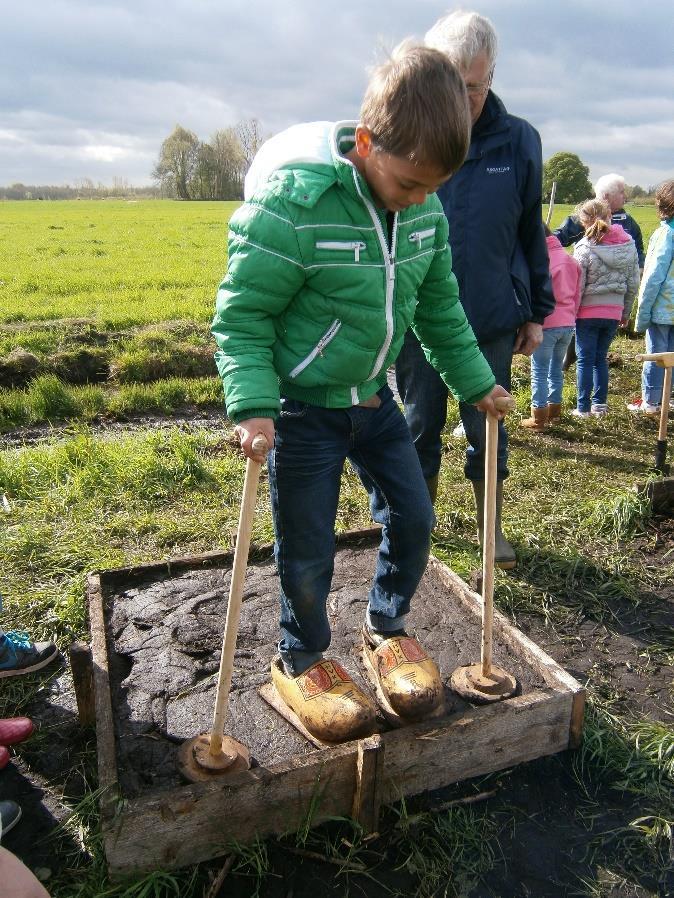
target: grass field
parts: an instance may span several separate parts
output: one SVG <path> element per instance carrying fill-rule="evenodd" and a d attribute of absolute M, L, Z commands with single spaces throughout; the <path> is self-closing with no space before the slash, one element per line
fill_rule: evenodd
<path fill-rule="evenodd" d="M 590 704 L 582 749 L 454 790 L 453 796 L 494 788 L 500 794 L 487 804 L 456 806 L 440 814 L 401 805 L 386 815 L 380 839 L 368 841 L 348 822 L 257 846 L 233 846 L 234 864 L 222 895 L 334 894 L 488 896 L 497 895 L 665 896 L 671 874 L 674 745 L 671 698 L 666 695 L 674 654 L 671 619 L 674 534 L 631 489 L 650 474 L 657 429 L 653 422 L 632 419 L 623 402 L 639 390 L 638 343 L 621 336 L 614 342 L 608 419 L 585 422 L 566 416 L 557 430 L 539 438 L 510 421 L 513 473 L 507 484 L 507 529 L 518 549 L 519 568 L 497 577 L 496 604 L 588 684 Z M 86 633 L 83 588 L 86 571 L 230 546 L 236 524 L 244 464 L 218 416 L 220 387 L 213 373 L 209 326 L 217 284 L 225 268 L 226 225 L 233 203 L 107 202 L 3 203 L 0 230 L 0 415 L 0 494 L 7 494 L 8 511 L 0 510 L 0 592 L 5 598 L 0 624 L 57 640 L 62 647 Z M 41 849 L 57 858 L 47 885 L 55 898 L 203 896 L 213 868 L 209 865 L 119 885 L 107 882 L 97 824 L 93 743 L 85 734 L 72 748 L 72 767 L 80 772 L 77 789 L 53 779 L 44 787 L 72 815 Z M 471 498 L 462 472 L 463 442 L 450 434 L 459 417 L 452 405 L 446 433 L 434 552 L 467 578 L 479 565 Z M 519 855 L 533 856 L 551 841 L 559 846 L 547 874 L 549 891 L 509 891 Z M 49 695 L 53 677 L 8 680 L 0 695 L 0 717 L 21 713 Z M 568 805 L 569 844 L 529 800 L 539 781 L 562 784 L 555 800 Z M 367 503 L 355 476 L 345 474 L 337 527 L 342 530 L 370 525 Z M 48 727 L 18 753 L 25 778 L 40 777 L 42 755 L 59 733 Z M 253 538 L 266 543 L 273 538 L 267 491 L 260 491 Z M 520 413 L 529 407 L 529 361 L 516 360 L 514 390 Z M 657 224 L 652 206 L 633 209 L 646 240 Z M 214 415 L 209 426 L 191 426 L 183 419 L 196 410 Z M 161 428 L 143 418 L 150 412 L 179 416 Z M 291 887 L 284 880 L 299 863 L 302 871 Z M 575 392 L 569 376 L 564 399 L 571 406 Z M 297 851 L 310 851 L 329 859 L 322 863 Z M 553 226 L 570 210 L 556 207 Z"/>

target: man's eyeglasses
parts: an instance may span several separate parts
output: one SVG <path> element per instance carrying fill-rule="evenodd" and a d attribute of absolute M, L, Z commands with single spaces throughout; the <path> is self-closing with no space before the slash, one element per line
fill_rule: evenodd
<path fill-rule="evenodd" d="M 484 81 L 479 83 L 466 83 L 465 85 L 468 94 L 472 96 L 481 96 L 487 93 L 491 86 L 493 78 L 493 68 L 489 74 L 488 78 Z"/>

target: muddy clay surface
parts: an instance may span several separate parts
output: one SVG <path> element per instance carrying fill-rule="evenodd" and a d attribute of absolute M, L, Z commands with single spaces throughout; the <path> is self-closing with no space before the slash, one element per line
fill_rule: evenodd
<path fill-rule="evenodd" d="M 120 781 L 124 797 L 134 797 L 144 792 L 174 788 L 182 784 L 175 761 L 180 742 L 211 728 L 231 570 L 217 569 L 191 571 L 120 590 L 112 599 L 108 618 L 110 643 L 114 648 L 110 670 Z M 277 650 L 278 628 L 277 578 L 273 559 L 248 566 L 235 659 L 226 732 L 247 745 L 257 765 L 267 766 L 316 750 L 257 694 L 260 686 L 270 680 L 269 665 Z M 428 570 L 413 601 L 408 630 L 417 636 L 439 665 L 445 684 L 456 667 L 480 660 L 480 621 L 464 612 L 444 586 Z M 370 691 L 355 657 L 377 550 L 370 546 L 338 550 L 328 607 L 333 637 L 328 656 L 337 658 L 364 689 Z M 517 677 L 522 692 L 528 692 L 545 684 L 505 647 L 494 645 L 494 662 Z M 460 711 L 468 705 L 446 687 L 446 712 Z"/>

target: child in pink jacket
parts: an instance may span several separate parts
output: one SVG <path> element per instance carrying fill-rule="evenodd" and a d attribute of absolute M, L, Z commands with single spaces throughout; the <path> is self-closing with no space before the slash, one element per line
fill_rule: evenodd
<path fill-rule="evenodd" d="M 559 420 L 562 406 L 563 373 L 562 366 L 566 350 L 573 334 L 577 311 L 580 303 L 581 267 L 577 261 L 565 251 L 557 237 L 552 234 L 549 228 L 545 225 L 551 277 L 556 304 L 554 311 L 543 322 L 543 341 L 531 357 L 531 386 L 532 392 L 531 417 L 522 421 L 522 425 L 539 433 L 544 431 L 548 425 Z"/>

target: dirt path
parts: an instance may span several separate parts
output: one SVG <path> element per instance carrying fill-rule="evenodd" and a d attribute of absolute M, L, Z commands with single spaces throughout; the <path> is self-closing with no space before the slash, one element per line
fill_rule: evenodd
<path fill-rule="evenodd" d="M 79 426 L 94 436 L 106 439 L 115 439 L 134 434 L 178 428 L 186 432 L 209 431 L 222 433 L 231 430 L 232 424 L 226 420 L 220 408 L 200 409 L 185 409 L 174 415 L 154 415 L 145 413 L 114 420 L 96 420 L 88 424 L 40 425 L 19 428 L 0 434 L 0 450 L 33 446 L 51 440 L 62 440 L 71 439 Z"/>

